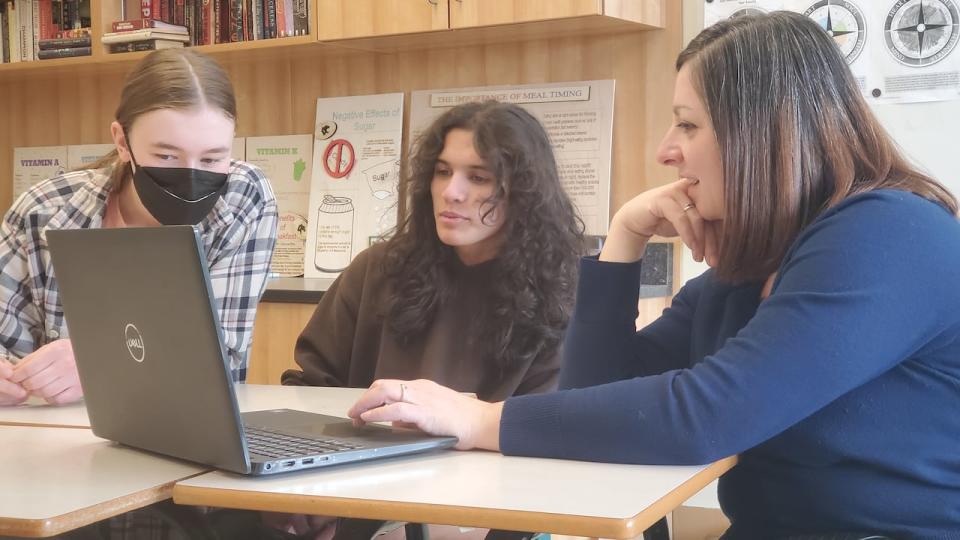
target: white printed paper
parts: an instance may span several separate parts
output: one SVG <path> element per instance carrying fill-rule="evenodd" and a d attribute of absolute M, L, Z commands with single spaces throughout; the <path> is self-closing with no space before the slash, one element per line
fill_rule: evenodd
<path fill-rule="evenodd" d="M 88 168 L 103 157 L 115 149 L 115 145 L 111 143 L 107 144 L 98 144 L 72 145 L 68 146 L 67 165 L 67 170 L 78 170 Z"/>
<path fill-rule="evenodd" d="M 310 191 L 304 276 L 309 277 L 334 277 L 347 267 L 356 254 L 392 231 L 396 227 L 403 118 L 403 93 L 318 99 L 313 152 L 312 180 Z"/>
<path fill-rule="evenodd" d="M 704 21 L 706 27 L 722 19 L 743 14 L 785 9 L 804 14 L 814 19 L 832 36 L 851 69 L 865 97 L 871 101 L 881 103 L 901 103 L 960 99 L 960 50 L 956 47 L 960 37 L 960 0 L 713 0 L 704 4 Z"/>
<path fill-rule="evenodd" d="M 49 146 L 45 147 L 22 147 L 14 148 L 13 171 L 13 201 L 32 186 L 42 181 L 65 173 L 68 169 L 68 151 L 66 146 Z"/>
<path fill-rule="evenodd" d="M 246 137 L 237 137 L 233 139 L 231 152 L 230 157 L 235 160 L 244 161 L 246 160 Z"/>
<path fill-rule="evenodd" d="M 307 238 L 307 220 L 311 175 L 313 135 L 306 134 L 268 137 L 246 137 L 246 161 L 259 167 L 269 180 L 277 200 L 278 214 L 277 242 L 271 265 L 271 271 L 282 277 L 304 276 L 304 257 Z"/>

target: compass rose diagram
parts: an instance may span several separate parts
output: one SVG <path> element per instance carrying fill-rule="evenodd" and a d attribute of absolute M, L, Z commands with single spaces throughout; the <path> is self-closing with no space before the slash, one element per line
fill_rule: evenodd
<path fill-rule="evenodd" d="M 960 13 L 956 0 L 898 0 L 890 9 L 886 17 L 884 32 L 885 42 L 888 50 L 897 61 L 906 66 L 915 67 L 929 66 L 942 60 L 952 53 L 960 36 Z"/>
<path fill-rule="evenodd" d="M 848 64 L 852 64 L 861 53 L 866 43 L 867 29 L 863 12 L 856 4 L 850 1 L 838 0 L 821 0 L 811 5 L 803 13 L 818 23 L 831 36 L 843 55 Z"/>

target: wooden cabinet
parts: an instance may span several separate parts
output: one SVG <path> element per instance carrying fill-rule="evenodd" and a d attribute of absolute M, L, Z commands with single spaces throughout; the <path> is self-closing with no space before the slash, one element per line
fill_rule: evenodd
<path fill-rule="evenodd" d="M 578 18 L 588 20 L 599 17 L 619 20 L 656 27 L 663 26 L 664 6 L 660 0 L 450 0 L 450 28 L 465 28 Z"/>
<path fill-rule="evenodd" d="M 450 27 L 461 28 L 507 24 L 603 14 L 603 0 L 450 0 Z"/>
<path fill-rule="evenodd" d="M 282 373 L 288 369 L 299 369 L 292 356 L 297 338 L 316 308 L 315 304 L 261 302 L 258 307 L 254 330 L 253 342 L 248 359 L 248 367 L 247 382 L 253 384 L 279 384 Z"/>
<path fill-rule="evenodd" d="M 448 18 L 449 13 L 448 0 L 317 0 L 319 40 L 331 40 L 425 32 L 437 30 L 444 30 L 449 27 Z"/>

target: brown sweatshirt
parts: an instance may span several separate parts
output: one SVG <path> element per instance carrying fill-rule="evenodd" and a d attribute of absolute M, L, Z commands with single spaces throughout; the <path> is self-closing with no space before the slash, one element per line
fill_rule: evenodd
<path fill-rule="evenodd" d="M 302 370 L 287 370 L 282 377 L 282 384 L 348 387 L 368 387 L 375 379 L 388 378 L 410 379 L 425 378 L 463 392 L 475 392 L 482 400 L 499 401 L 513 395 L 546 392 L 556 388 L 560 365 L 559 350 L 548 351 L 532 361 L 506 367 L 502 372 L 498 362 L 488 356 L 479 342 L 480 325 L 476 315 L 487 311 L 479 308 L 489 298 L 488 291 L 494 287 L 492 271 L 496 261 L 491 261 L 473 266 L 458 265 L 453 270 L 453 293 L 437 311 L 433 325 L 422 338 L 407 345 L 400 344 L 385 323 L 386 302 L 388 287 L 382 268 L 386 244 L 377 244 L 360 253 L 324 295 L 296 343 L 295 360 Z"/>

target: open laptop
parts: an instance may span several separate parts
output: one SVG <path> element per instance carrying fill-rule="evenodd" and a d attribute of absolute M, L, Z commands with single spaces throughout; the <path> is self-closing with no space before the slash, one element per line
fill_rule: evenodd
<path fill-rule="evenodd" d="M 453 446 L 457 438 L 430 436 L 416 431 L 375 425 L 357 427 L 348 419 L 286 409 L 239 413 L 201 239 L 193 226 L 170 226 L 150 228 L 50 230 L 46 233 L 92 429 L 97 436 L 135 447 L 244 474 L 262 475 L 412 453 Z"/>

